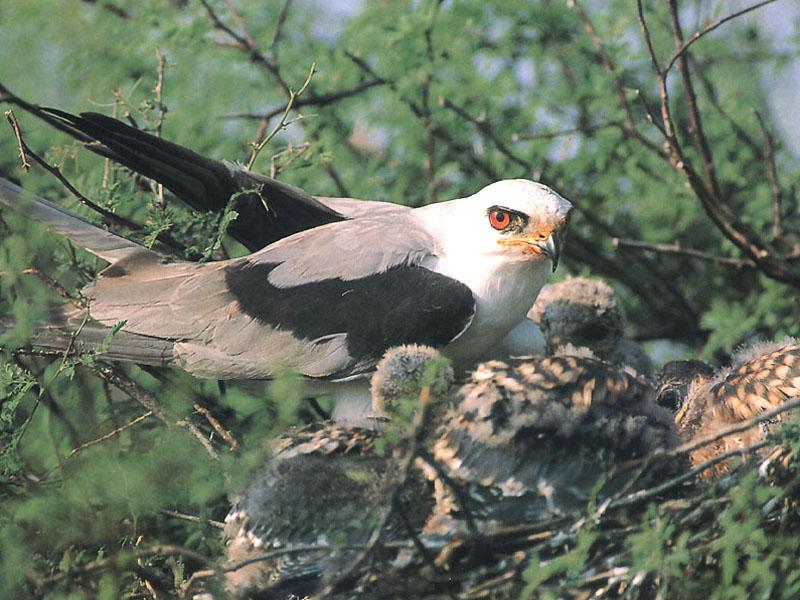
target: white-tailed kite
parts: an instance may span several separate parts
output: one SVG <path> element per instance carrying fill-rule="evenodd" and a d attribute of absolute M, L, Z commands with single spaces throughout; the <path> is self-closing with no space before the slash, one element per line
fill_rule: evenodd
<path fill-rule="evenodd" d="M 493 183 L 472 196 L 417 208 L 391 207 L 346 218 L 323 206 L 329 221 L 285 237 L 246 257 L 208 263 L 166 262 L 160 254 L 98 228 L 40 199 L 27 203 L 34 216 L 111 264 L 82 292 L 89 301 L 89 323 L 84 310 L 66 307 L 37 341 L 46 343 L 80 329 L 80 338 L 89 343 L 100 342 L 115 323 L 126 322 L 109 347 L 108 357 L 182 368 L 200 377 L 227 380 L 267 379 L 286 369 L 295 370 L 308 380 L 310 393 L 328 393 L 351 401 L 334 405 L 334 416 L 340 420 L 361 415 L 371 404 L 365 379 L 387 348 L 408 342 L 438 347 L 460 370 L 482 356 L 522 320 L 558 259 L 571 204 L 548 187 L 524 179 Z M 80 122 L 84 131 L 105 128 L 87 135 L 102 139 L 103 146 L 92 148 L 127 165 L 135 155 L 139 171 L 151 177 L 150 162 L 157 161 L 163 170 L 171 158 L 161 139 L 157 148 L 145 146 L 155 138 L 102 115 L 59 116 Z M 258 177 L 240 168 L 205 158 L 173 144 L 175 156 L 191 152 L 198 165 L 196 171 L 188 170 L 186 155 L 167 186 L 186 197 L 206 194 L 226 176 L 231 182 L 247 176 L 251 186 Z M 261 190 L 270 209 L 295 214 L 296 201 L 318 217 L 317 201 L 301 191 L 270 180 L 272 188 Z M 0 186 L 0 200 L 8 206 L 19 206 L 20 189 L 8 182 Z M 275 203 L 270 190 L 284 187 L 292 193 Z M 146 145 L 130 150 L 131 139 Z M 116 135 L 126 138 L 116 146 Z"/>

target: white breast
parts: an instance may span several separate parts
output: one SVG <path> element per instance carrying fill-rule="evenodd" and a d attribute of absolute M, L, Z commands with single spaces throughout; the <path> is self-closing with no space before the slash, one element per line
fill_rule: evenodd
<path fill-rule="evenodd" d="M 484 257 L 471 263 L 443 258 L 432 259 L 427 267 L 449 277 L 459 280 L 471 289 L 476 299 L 476 312 L 471 324 L 460 337 L 443 349 L 443 353 L 452 360 L 457 370 L 465 368 L 477 360 L 490 354 L 508 333 L 524 319 L 549 275 L 550 262 L 519 261 L 509 262 L 500 257 Z"/>

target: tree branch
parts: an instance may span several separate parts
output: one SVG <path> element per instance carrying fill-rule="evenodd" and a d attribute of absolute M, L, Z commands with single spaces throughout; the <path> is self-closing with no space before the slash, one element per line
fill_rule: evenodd
<path fill-rule="evenodd" d="M 689 131 L 699 152 L 701 164 L 712 195 L 715 200 L 721 197 L 720 189 L 716 176 L 716 171 L 712 153 L 702 122 L 687 57 L 688 49 L 683 49 L 679 54 L 677 59 L 686 99 L 690 122 Z M 684 43 L 682 29 L 680 21 L 677 0 L 669 0 L 670 23 L 676 48 L 681 49 Z M 659 73 L 665 81 L 667 76 Z M 642 0 L 637 0 L 640 7 Z"/>
<path fill-rule="evenodd" d="M 762 0 L 762 1 L 733 13 L 714 22 L 707 25 L 693 34 L 679 45 L 677 49 L 664 66 L 663 71 L 665 75 L 669 73 L 677 60 L 682 57 L 693 44 L 701 38 L 727 22 L 776 1 L 777 0 Z"/>
<path fill-rule="evenodd" d="M 21 162 L 21 166 L 25 172 L 29 171 L 31 166 L 27 158 L 24 141 L 23 142 L 19 126 L 13 111 L 9 110 L 5 111 L 4 115 L 10 124 L 14 132 L 17 142 L 19 155 Z"/>
<path fill-rule="evenodd" d="M 349 88 L 329 93 L 317 95 L 309 95 L 297 98 L 292 106 L 296 109 L 311 106 L 318 107 L 333 104 L 341 100 L 355 96 L 373 87 L 387 84 L 386 80 L 372 79 L 360 83 Z M 221 118 L 225 119 L 262 120 L 268 121 L 282 113 L 286 109 L 284 105 L 269 110 L 263 113 L 241 113 L 226 115 Z"/>
<path fill-rule="evenodd" d="M 717 256 L 693 249 L 689 248 L 684 248 L 677 242 L 670 244 L 663 244 L 649 243 L 641 241 L 613 238 L 612 241 L 613 248 L 630 249 L 635 249 L 654 252 L 662 254 L 669 254 L 698 259 L 720 265 L 730 266 L 739 269 L 757 269 L 756 265 L 752 260 Z"/>
<path fill-rule="evenodd" d="M 771 235 L 774 240 L 781 238 L 783 234 L 781 219 L 782 191 L 778 179 L 772 134 L 767 127 L 759 110 L 754 110 L 758 122 L 763 134 L 763 154 L 766 170 L 766 174 L 769 181 L 772 198 L 772 222 Z"/>

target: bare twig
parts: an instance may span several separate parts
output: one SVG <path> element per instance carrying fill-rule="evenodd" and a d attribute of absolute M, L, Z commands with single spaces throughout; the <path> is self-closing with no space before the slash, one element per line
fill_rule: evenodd
<path fill-rule="evenodd" d="M 688 50 L 684 49 L 679 54 L 677 61 L 685 93 L 690 123 L 689 130 L 700 155 L 700 161 L 713 197 L 715 200 L 722 197 L 717 179 L 715 166 L 711 148 L 704 130 L 691 75 L 687 54 Z M 676 48 L 681 49 L 684 43 L 678 8 L 677 0 L 669 0 L 670 23 Z M 665 79 L 666 75 L 660 75 Z"/>
<path fill-rule="evenodd" d="M 268 57 L 258 48 L 253 39 L 247 32 L 239 33 L 225 23 L 212 7 L 208 0 L 200 0 L 200 2 L 205 9 L 214 27 L 228 36 L 231 41 L 231 46 L 246 53 L 252 62 L 264 68 L 272 75 L 276 82 L 288 98 L 290 94 L 290 88 L 281 75 L 278 67 L 274 59 Z"/>
<path fill-rule="evenodd" d="M 26 173 L 30 170 L 30 163 L 28 162 L 24 144 L 21 135 L 19 126 L 13 111 L 9 110 L 5 111 L 4 115 L 10 124 L 14 132 L 17 141 L 19 154 L 21 162 L 21 166 Z"/>
<path fill-rule="evenodd" d="M 161 137 L 163 124 L 167 108 L 163 100 L 164 77 L 166 64 L 165 58 L 160 48 L 156 47 L 157 62 L 157 82 L 154 91 L 158 114 L 154 129 L 154 135 L 159 138 Z M 163 211 L 165 207 L 164 187 L 162 183 L 157 183 L 157 194 L 156 203 L 159 210 Z"/>
<path fill-rule="evenodd" d="M 743 128 L 738 119 L 731 116 L 722 105 L 718 94 L 709 77 L 705 67 L 701 65 L 694 55 L 689 55 L 690 62 L 694 68 L 693 71 L 703 88 L 707 98 L 716 111 L 725 119 L 740 141 L 750 148 L 755 157 L 763 157 L 763 149 L 749 133 Z"/>
<path fill-rule="evenodd" d="M 124 19 L 130 19 L 130 14 L 124 9 L 109 2 L 103 2 L 100 6 L 105 10 L 111 14 L 117 17 Z M 81 0 L 88 4 L 96 5 L 98 2 L 98 0 Z"/>
<path fill-rule="evenodd" d="M 612 238 L 612 244 L 614 248 L 629 249 L 633 249 L 656 252 L 662 254 L 669 254 L 689 257 L 721 265 L 730 266 L 739 269 L 745 268 L 752 269 L 756 268 L 756 264 L 752 261 L 748 259 L 742 259 L 718 256 L 710 254 L 690 248 L 683 248 L 678 241 L 672 244 L 662 244 L 616 238 Z"/>
<path fill-rule="evenodd" d="M 771 421 L 780 414 L 796 409 L 800 406 L 800 398 L 793 398 L 770 410 L 766 411 L 750 419 L 719 430 L 713 434 L 687 442 L 673 449 L 664 451 L 658 451 L 642 459 L 645 464 L 655 460 L 673 459 L 690 453 L 699 448 L 707 446 L 725 437 L 752 429 L 767 421 Z M 733 456 L 749 454 L 769 444 L 768 439 L 745 447 L 736 448 L 713 457 L 692 469 L 677 476 L 652 488 L 643 489 L 611 502 L 610 507 L 615 508 L 632 504 L 654 497 L 668 490 L 673 488 Z"/>
<path fill-rule="evenodd" d="M 30 267 L 18 272 L 21 274 L 28 274 L 33 275 L 38 278 L 46 284 L 52 287 L 60 297 L 70 301 L 74 305 L 80 307 L 85 307 L 85 300 L 69 291 L 55 279 L 46 273 L 35 267 Z M 9 275 L 5 272 L 0 272 L 0 278 Z"/>
<path fill-rule="evenodd" d="M 238 447 L 238 442 L 230 432 L 224 428 L 208 409 L 198 403 L 194 403 L 193 408 L 194 406 L 195 411 L 203 415 L 211 426 L 225 441 L 229 446 L 231 451 L 235 451 Z"/>
<path fill-rule="evenodd" d="M 316 71 L 316 63 L 312 63 L 307 76 L 304 82 L 296 92 L 290 88 L 288 101 L 279 121 L 270 133 L 252 144 L 252 148 L 250 156 L 246 164 L 246 169 L 251 169 L 260 152 L 276 135 L 290 124 L 302 117 L 298 117 L 292 121 L 288 121 L 288 116 L 294 105 L 296 98 L 302 95 L 309 85 Z"/>
<path fill-rule="evenodd" d="M 148 418 L 154 414 L 149 409 L 148 411 L 126 424 L 116 428 L 104 435 L 84 443 L 70 451 L 64 459 L 68 459 L 84 449 L 108 440 L 114 437 Z"/>
<path fill-rule="evenodd" d="M 96 204 L 85 196 L 67 180 L 58 167 L 49 164 L 34 152 L 23 142 L 22 143 L 27 153 L 43 168 L 54 176 L 80 203 L 101 215 L 107 222 L 122 226 L 132 230 L 139 231 L 143 229 L 141 225 L 114 213 Z"/>
<path fill-rule="evenodd" d="M 770 186 L 772 197 L 772 227 L 771 231 L 773 239 L 779 239 L 782 235 L 781 213 L 782 197 L 782 191 L 778 179 L 772 134 L 767 127 L 760 112 L 755 110 L 756 117 L 763 133 L 763 153 L 767 176 Z"/>
<path fill-rule="evenodd" d="M 777 0 L 762 0 L 762 1 L 750 6 L 735 12 L 709 24 L 697 31 L 684 41 L 683 41 L 663 67 L 663 71 L 666 75 L 674 65 L 676 61 L 684 55 L 691 45 L 692 45 L 701 38 L 727 22 L 776 1 Z"/>
<path fill-rule="evenodd" d="M 653 45 L 650 32 L 644 16 L 642 1 L 637 0 L 637 17 L 645 42 L 652 67 L 658 81 L 661 100 L 661 124 L 657 123 L 653 112 L 648 105 L 643 95 L 639 93 L 639 98 L 648 116 L 648 121 L 657 126 L 659 130 L 667 141 L 671 151 L 673 162 L 679 161 L 678 155 L 680 151 L 673 127 L 669 106 L 669 98 L 666 78 L 659 66 Z"/>
<path fill-rule="evenodd" d="M 425 41 L 427 68 L 424 72 L 424 76 L 420 84 L 421 106 L 424 110 L 423 117 L 423 123 L 425 127 L 425 158 L 423 166 L 427 182 L 427 191 L 428 201 L 432 203 L 436 202 L 437 198 L 436 167 L 434 125 L 433 116 L 430 104 L 430 89 L 433 77 L 435 58 L 433 44 L 433 33 L 438 14 L 443 0 L 437 0 L 431 9 L 430 16 L 422 33 Z"/>
<path fill-rule="evenodd" d="M 608 509 L 617 508 L 642 502 L 657 496 L 686 482 L 691 480 L 701 473 L 724 461 L 735 456 L 743 456 L 751 453 L 767 445 L 768 441 L 762 441 L 748 446 L 736 448 L 715 456 L 691 469 L 654 487 L 640 490 L 610 503 Z"/>
<path fill-rule="evenodd" d="M 274 56 L 277 57 L 278 44 L 281 38 L 288 15 L 292 0 L 284 0 L 278 15 L 270 44 L 270 48 Z"/>
<path fill-rule="evenodd" d="M 530 174 L 532 170 L 530 163 L 516 155 L 513 151 L 495 132 L 488 118 L 484 115 L 477 117 L 470 115 L 466 110 L 447 98 L 440 97 L 439 102 L 441 107 L 452 111 L 460 117 L 473 125 L 482 134 L 494 144 L 498 151 L 511 161 L 519 166 L 523 169 L 525 174 Z"/>
<path fill-rule="evenodd" d="M 219 455 L 204 434 L 191 422 L 184 420 L 178 420 L 171 416 L 166 408 L 162 406 L 148 393 L 117 369 L 109 367 L 94 368 L 94 372 L 102 379 L 117 388 L 150 411 L 168 427 L 181 427 L 187 429 L 200 443 L 211 458 L 217 459 Z"/>
<path fill-rule="evenodd" d="M 608 128 L 621 128 L 623 124 L 619 121 L 608 121 L 605 122 L 553 131 L 545 131 L 536 133 L 524 134 L 520 134 L 516 133 L 512 135 L 512 142 L 528 141 L 547 140 L 579 134 L 590 134 Z"/>
<path fill-rule="evenodd" d="M 208 519 L 194 515 L 190 515 L 169 509 L 159 509 L 158 512 L 164 515 L 186 521 L 191 522 L 207 524 L 218 529 L 224 529 L 226 523 L 209 519 Z"/>
<path fill-rule="evenodd" d="M 331 93 L 315 95 L 308 95 L 301 98 L 296 98 L 293 105 L 294 109 L 311 106 L 318 107 L 333 104 L 341 100 L 355 96 L 373 87 L 387 84 L 385 80 L 371 79 L 348 88 Z M 281 114 L 285 111 L 285 104 L 262 113 L 242 113 L 226 115 L 221 118 L 225 119 L 262 120 L 269 120 Z"/>
<path fill-rule="evenodd" d="M 795 409 L 800 407 L 800 398 L 793 398 L 770 410 L 764 412 L 746 421 L 721 429 L 715 433 L 683 444 L 665 455 L 672 455 L 677 456 L 689 453 L 697 449 L 711 444 L 718 440 L 733 434 L 743 432 L 753 428 L 763 423 L 771 420 L 781 414 Z"/>
<path fill-rule="evenodd" d="M 311 148 L 311 144 L 307 142 L 295 146 L 290 144 L 287 148 L 272 155 L 270 162 L 270 176 L 274 179 L 278 177 L 282 171 L 294 162 Z"/>
<path fill-rule="evenodd" d="M 249 46 L 254 46 L 256 45 L 254 40 L 247 30 L 245 22 L 243 18 L 231 0 L 226 0 L 226 4 L 231 15 L 242 33 L 243 36 Z"/>

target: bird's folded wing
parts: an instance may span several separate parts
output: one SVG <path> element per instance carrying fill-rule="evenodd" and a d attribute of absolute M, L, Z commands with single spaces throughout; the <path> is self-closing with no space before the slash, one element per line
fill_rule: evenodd
<path fill-rule="evenodd" d="M 419 263 L 435 252 L 431 238 L 409 212 L 407 222 L 393 219 L 359 219 L 333 224 L 296 234 L 246 258 L 207 264 L 180 263 L 164 264 L 151 259 L 122 261 L 111 266 L 93 287 L 87 288 L 93 318 L 110 326 L 125 319 L 124 331 L 173 340 L 176 363 L 199 376 L 218 379 L 267 378 L 284 369 L 295 369 L 309 377 L 332 379 L 347 378 L 370 370 L 389 347 L 412 342 L 441 348 L 460 335 L 471 322 L 476 304 L 471 290 L 462 283 L 428 269 Z"/>

